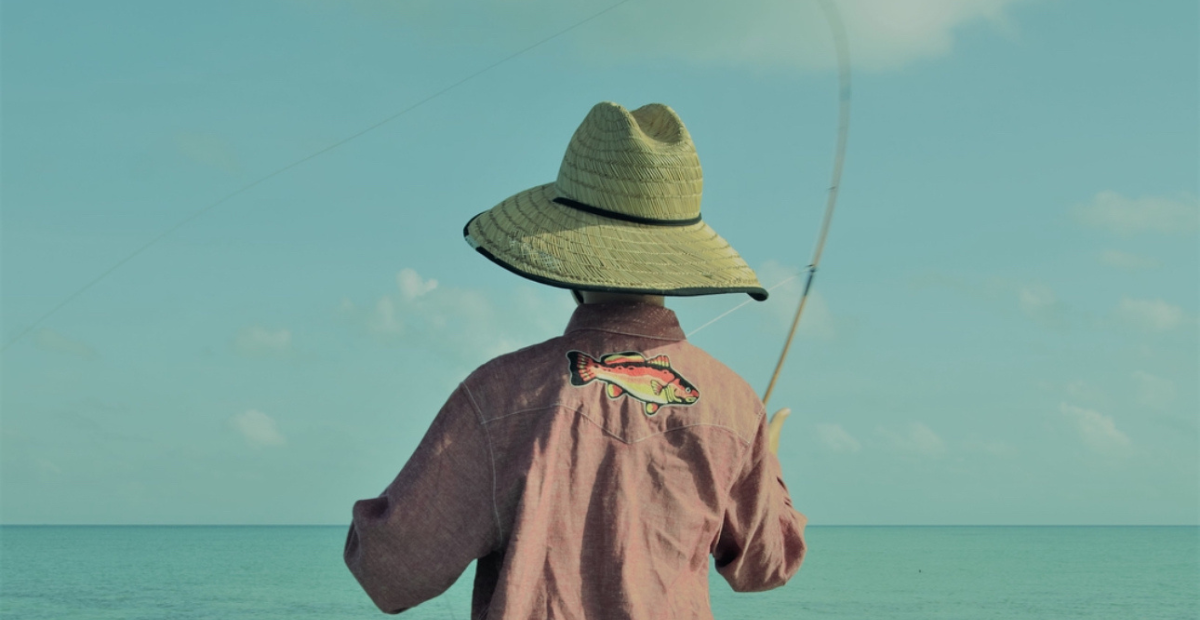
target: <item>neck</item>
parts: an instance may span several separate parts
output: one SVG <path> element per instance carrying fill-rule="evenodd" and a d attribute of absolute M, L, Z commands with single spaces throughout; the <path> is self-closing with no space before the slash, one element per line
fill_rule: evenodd
<path fill-rule="evenodd" d="M 663 296 L 637 294 L 590 291 L 573 291 L 577 302 L 581 304 L 624 303 L 643 303 L 661 306 L 665 306 L 665 301 Z"/>

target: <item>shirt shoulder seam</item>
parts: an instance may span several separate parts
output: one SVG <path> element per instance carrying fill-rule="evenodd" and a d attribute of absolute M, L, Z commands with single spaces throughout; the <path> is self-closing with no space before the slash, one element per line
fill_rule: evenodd
<path fill-rule="evenodd" d="M 482 410 L 469 387 L 465 381 L 460 384 L 468 398 L 484 436 L 485 443 L 488 449 L 490 459 L 492 479 L 492 498 L 493 512 L 498 532 L 497 545 L 504 540 L 503 528 L 500 517 L 496 498 L 497 478 L 497 472 L 494 451 Z"/>
<path fill-rule="evenodd" d="M 745 469 L 747 463 L 750 459 L 754 451 L 752 443 L 747 443 L 748 448 L 742 456 L 739 465 L 735 479 L 730 486 L 730 492 L 739 480 L 740 482 L 741 474 Z M 758 427 L 766 415 L 766 409 L 760 406 L 759 414 L 756 417 L 755 434 L 757 435 Z"/>

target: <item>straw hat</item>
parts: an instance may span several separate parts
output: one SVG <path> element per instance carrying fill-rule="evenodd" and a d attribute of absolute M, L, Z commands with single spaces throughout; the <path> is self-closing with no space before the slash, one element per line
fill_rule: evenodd
<path fill-rule="evenodd" d="M 471 219 L 463 230 L 467 242 L 485 256 L 518 275 L 546 284 L 569 289 L 679 296 L 742 292 L 761 302 L 768 295 L 749 266 L 728 243 L 700 219 L 702 172 L 692 139 L 676 113 L 664 104 L 649 104 L 631 112 L 616 103 L 604 102 L 595 105 L 571 138 L 555 181 L 519 193 Z"/>

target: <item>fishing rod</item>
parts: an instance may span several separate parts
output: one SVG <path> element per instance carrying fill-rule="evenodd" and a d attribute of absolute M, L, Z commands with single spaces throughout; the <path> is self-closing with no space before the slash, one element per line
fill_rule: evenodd
<path fill-rule="evenodd" d="M 839 96 L 837 136 L 832 170 L 825 211 L 811 262 L 804 271 L 807 275 L 800 299 L 780 356 L 762 400 L 764 406 L 768 403 L 782 370 L 799 324 L 827 238 L 834 209 L 836 205 L 844 163 L 848 135 L 851 92 L 849 45 L 844 27 L 835 5 L 829 0 L 816 0 L 826 18 L 833 36 L 838 69 Z M 688 338 L 749 304 L 751 300 L 746 300 L 687 333 Z M 803 274 L 795 274 L 772 286 L 768 291 L 772 291 Z"/>
<path fill-rule="evenodd" d="M 851 92 L 849 47 L 843 23 L 835 6 L 828 0 L 818 0 L 833 35 L 838 68 L 839 95 L 837 140 L 835 149 L 834 162 L 824 216 L 812 259 L 806 270 L 807 275 L 801 297 L 778 361 L 762 400 L 764 407 L 771 397 L 790 349 L 816 273 L 826 241 L 838 195 L 843 168 L 848 134 Z"/>
<path fill-rule="evenodd" d="M 459 80 L 391 115 L 343 139 L 281 167 L 237 189 L 189 215 L 140 246 L 68 296 L 21 331 L 0 348 L 1 354 L 46 320 L 122 266 L 180 228 L 224 203 L 265 182 L 324 154 L 334 150 L 410 112 L 503 64 L 569 32 L 617 8 L 631 0 L 621 0 L 576 23 L 519 50 Z"/>

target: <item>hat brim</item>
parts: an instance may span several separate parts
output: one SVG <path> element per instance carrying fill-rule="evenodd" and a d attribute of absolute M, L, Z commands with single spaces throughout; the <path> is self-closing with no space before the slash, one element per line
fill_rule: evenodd
<path fill-rule="evenodd" d="M 759 302 L 769 297 L 752 270 L 730 245 L 703 221 L 685 226 L 666 226 L 628 222 L 571 208 L 552 202 L 558 195 L 553 182 L 521 192 L 471 219 L 463 231 L 468 243 L 487 258 L 522 277 L 556 287 L 581 290 L 673 296 L 693 296 L 727 293 L 746 293 Z"/>

